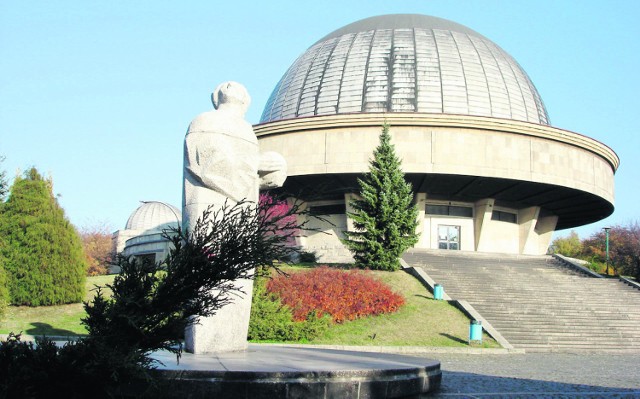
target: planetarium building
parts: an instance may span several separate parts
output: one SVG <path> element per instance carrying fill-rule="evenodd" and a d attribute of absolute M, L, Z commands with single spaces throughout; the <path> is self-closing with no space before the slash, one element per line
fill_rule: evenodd
<path fill-rule="evenodd" d="M 421 15 L 387 15 L 358 21 L 328 34 L 305 51 L 282 76 L 266 105 L 260 123 L 254 126 L 262 151 L 278 151 L 288 163 L 288 177 L 283 190 L 298 195 L 312 214 L 323 215 L 324 221 L 311 219 L 312 225 L 321 231 L 299 239 L 305 250 L 314 251 L 325 261 L 345 261 L 351 256 L 340 241 L 344 231 L 352 227 L 346 215 L 349 201 L 358 191 L 357 178 L 366 172 L 384 122 L 389 123 L 392 139 L 407 179 L 412 183 L 419 212 L 420 248 L 538 255 L 546 253 L 553 231 L 591 223 L 609 216 L 614 210 L 614 175 L 620 160 L 608 146 L 588 137 L 551 126 L 545 106 L 531 79 L 517 62 L 495 43 L 469 28 L 447 20 Z"/>

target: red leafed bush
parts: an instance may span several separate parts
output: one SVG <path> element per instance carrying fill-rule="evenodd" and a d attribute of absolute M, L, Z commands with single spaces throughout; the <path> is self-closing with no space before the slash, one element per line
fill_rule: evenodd
<path fill-rule="evenodd" d="M 334 269 L 324 266 L 308 271 L 292 273 L 288 276 L 279 275 L 268 282 L 267 290 L 279 296 L 282 302 L 293 309 L 294 319 L 298 321 L 305 320 L 310 313 L 315 311 L 317 316 L 321 317 L 324 313 L 330 314 L 334 322 L 338 323 L 370 315 L 395 312 L 406 302 L 402 296 L 394 292 L 385 284 L 375 279 L 368 273 L 356 270 L 346 271 Z"/>

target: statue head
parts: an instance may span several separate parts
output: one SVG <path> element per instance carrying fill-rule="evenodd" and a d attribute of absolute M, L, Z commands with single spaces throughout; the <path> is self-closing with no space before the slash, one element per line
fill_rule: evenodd
<path fill-rule="evenodd" d="M 243 117 L 249 106 L 251 100 L 246 88 L 241 84 L 233 81 L 229 81 L 221 84 L 216 88 L 212 94 L 212 101 L 215 109 L 227 108 L 237 110 Z"/>

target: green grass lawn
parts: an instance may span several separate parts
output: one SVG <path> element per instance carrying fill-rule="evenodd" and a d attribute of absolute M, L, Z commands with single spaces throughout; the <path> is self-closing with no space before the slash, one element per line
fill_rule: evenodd
<path fill-rule="evenodd" d="M 406 303 L 397 313 L 381 315 L 334 325 L 321 336 L 309 343 L 314 344 L 349 345 L 462 347 L 468 346 L 469 321 L 460 311 L 446 302 L 433 300 L 431 293 L 412 276 L 402 271 L 395 272 L 371 272 L 377 277 L 389 285 L 394 291 L 402 293 L 405 297 Z M 82 303 L 69 305 L 34 307 L 14 306 L 8 307 L 5 317 L 0 324 L 0 334 L 21 333 L 29 335 L 70 336 L 87 334 L 80 321 L 85 315 Z M 113 281 L 114 275 L 91 277 L 87 279 L 87 295 L 85 300 L 90 300 L 95 293 L 94 286 L 102 286 Z M 482 347 L 500 347 L 497 343 L 484 334 Z M 287 271 L 301 270 L 299 268 L 286 268 Z"/>
<path fill-rule="evenodd" d="M 86 330 L 80 321 L 86 314 L 83 308 L 83 303 L 66 305 L 33 307 L 23 306 L 9 306 L 4 318 L 0 323 L 0 334 L 7 334 L 11 332 L 29 335 L 69 336 L 86 334 Z M 113 281 L 114 275 L 104 276 L 87 277 L 86 284 L 87 291 L 85 300 L 90 300 L 96 294 L 93 289 L 96 285 L 102 286 Z"/>
<path fill-rule="evenodd" d="M 385 282 L 396 292 L 402 293 L 405 297 L 406 303 L 398 312 L 370 317 L 334 325 L 322 335 L 308 343 L 313 344 L 346 345 L 402 346 L 468 347 L 469 320 L 463 313 L 445 301 L 435 301 L 429 291 L 414 277 L 403 271 L 396 272 L 370 272 L 377 278 Z M 501 347 L 498 343 L 485 334 L 483 338 L 482 347 Z M 293 272 L 301 268 L 283 268 L 287 272 Z"/>

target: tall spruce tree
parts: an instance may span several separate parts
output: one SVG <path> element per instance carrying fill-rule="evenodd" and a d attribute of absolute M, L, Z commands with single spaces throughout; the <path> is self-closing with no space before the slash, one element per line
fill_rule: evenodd
<path fill-rule="evenodd" d="M 353 221 L 355 231 L 345 232 L 347 238 L 343 241 L 352 253 L 357 266 L 378 270 L 398 270 L 400 266 L 399 259 L 403 252 L 415 244 L 419 237 L 415 230 L 417 226 L 417 208 L 413 202 L 412 186 L 405 180 L 401 167 L 401 162 L 395 153 L 389 132 L 389 125 L 385 123 L 380 138 L 379 144 L 370 163 L 369 173 L 362 179 L 358 179 L 360 187 L 360 198 L 351 201 L 350 205 L 354 211 L 347 214 Z"/>
<path fill-rule="evenodd" d="M 62 209 L 53 195 L 51 182 L 44 179 L 35 168 L 31 168 L 21 177 L 17 177 L 10 190 L 9 197 L 0 210 L 0 236 L 4 241 L 0 255 L 8 276 L 9 296 L 12 304 L 36 306 L 80 302 L 84 296 L 84 286 L 86 267 L 81 241 L 75 229 L 66 218 Z"/>

